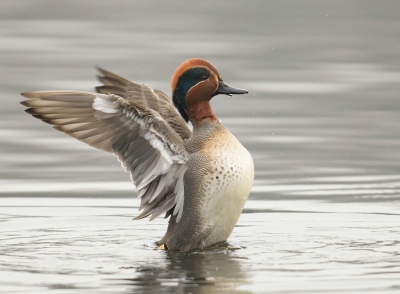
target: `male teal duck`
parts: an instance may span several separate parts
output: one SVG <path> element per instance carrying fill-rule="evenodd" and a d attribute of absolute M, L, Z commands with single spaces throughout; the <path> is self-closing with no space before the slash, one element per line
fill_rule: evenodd
<path fill-rule="evenodd" d="M 165 212 L 165 218 L 170 217 L 168 228 L 164 237 L 157 243 L 161 248 L 184 251 L 205 247 L 228 239 L 238 220 L 250 192 L 254 176 L 254 167 L 251 155 L 240 143 L 220 122 L 211 109 L 210 100 L 218 94 L 246 94 L 246 90 L 233 88 L 224 83 L 216 68 L 207 61 L 200 59 L 191 59 L 182 63 L 175 72 L 172 78 L 172 100 L 164 93 L 145 84 L 137 84 L 101 68 L 99 80 L 104 84 L 96 88 L 98 93 L 77 91 L 41 91 L 21 94 L 29 99 L 20 103 L 27 107 L 26 112 L 39 119 L 52 125 L 57 130 L 65 133 L 93 147 L 115 154 L 136 186 L 138 196 L 141 200 L 140 208 L 141 212 L 135 219 L 139 219 L 149 216 L 151 221 Z M 185 123 L 190 120 L 193 126 L 192 132 Z"/>

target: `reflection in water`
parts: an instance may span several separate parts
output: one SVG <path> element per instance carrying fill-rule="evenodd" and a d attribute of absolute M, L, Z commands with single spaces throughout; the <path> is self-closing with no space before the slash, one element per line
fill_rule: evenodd
<path fill-rule="evenodd" d="M 238 287 L 251 283 L 251 275 L 243 269 L 240 260 L 242 257 L 231 254 L 240 248 L 230 247 L 228 243 L 223 243 L 201 251 L 193 251 L 188 253 L 180 252 L 173 252 L 165 251 L 165 257 L 162 263 L 166 265 L 162 267 L 149 265 L 144 267 L 137 268 L 135 278 L 125 280 L 127 284 L 132 286 L 133 294 L 137 291 L 148 291 L 148 293 L 165 293 L 160 289 L 167 286 L 172 293 L 230 293 L 237 290 Z M 240 293 L 251 293 L 246 291 L 240 291 Z"/>

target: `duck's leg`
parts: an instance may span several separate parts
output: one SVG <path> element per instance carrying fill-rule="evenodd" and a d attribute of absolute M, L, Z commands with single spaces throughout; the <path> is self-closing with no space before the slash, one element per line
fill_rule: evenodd
<path fill-rule="evenodd" d="M 155 242 L 157 246 L 157 249 L 160 250 L 168 250 L 168 248 L 165 243 L 164 240 L 164 238 L 163 238 L 159 241 Z"/>

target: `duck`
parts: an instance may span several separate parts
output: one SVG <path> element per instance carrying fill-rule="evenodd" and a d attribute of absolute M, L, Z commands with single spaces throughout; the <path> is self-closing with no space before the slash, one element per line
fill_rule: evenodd
<path fill-rule="evenodd" d="M 25 112 L 53 126 L 53 128 L 93 147 L 114 154 L 130 177 L 135 186 L 140 199 L 139 214 L 134 220 L 150 217 L 150 221 L 162 215 L 169 220 L 166 234 L 156 243 L 159 249 L 178 251 L 186 251 L 204 248 L 227 240 L 237 223 L 250 192 L 254 178 L 254 165 L 250 153 L 223 125 L 213 112 L 210 102 L 213 97 L 220 95 L 248 94 L 247 90 L 231 87 L 224 82 L 216 68 L 208 61 L 198 58 L 185 60 L 175 71 L 171 80 L 172 98 L 160 90 L 152 89 L 149 85 L 136 83 L 101 68 L 97 68 L 99 72 L 98 78 L 102 85 L 95 88 L 96 92 L 73 91 L 68 90 L 26 92 L 20 94 L 29 99 L 20 103 L 26 107 Z M 187 125 L 190 121 L 192 128 Z"/>

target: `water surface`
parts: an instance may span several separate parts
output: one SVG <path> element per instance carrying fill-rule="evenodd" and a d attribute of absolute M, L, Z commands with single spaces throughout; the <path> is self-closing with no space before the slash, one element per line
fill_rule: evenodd
<path fill-rule="evenodd" d="M 2 104 L 0 111 L 0 292 L 60 293 L 339 293 L 400 291 L 400 118 L 400 3 L 395 1 L 302 1 L 226 1 L 191 4 L 181 1 L 162 3 L 154 1 L 117 1 L 49 2 L 3 1 L 0 5 L 0 100 Z M 92 90 L 96 84 L 94 65 L 99 65 L 138 82 L 144 82 L 169 94 L 169 76 L 183 60 L 192 57 L 206 58 L 216 66 L 228 84 L 249 89 L 250 95 L 233 97 L 217 96 L 211 104 L 222 122 L 252 154 L 256 170 L 254 187 L 238 224 L 227 243 L 206 250 L 178 253 L 154 250 L 154 243 L 165 233 L 167 221 L 163 219 L 132 221 L 137 212 L 139 202 L 135 197 L 133 186 L 113 156 L 91 148 L 26 115 L 20 105 L 20 92 L 49 89 Z"/>

